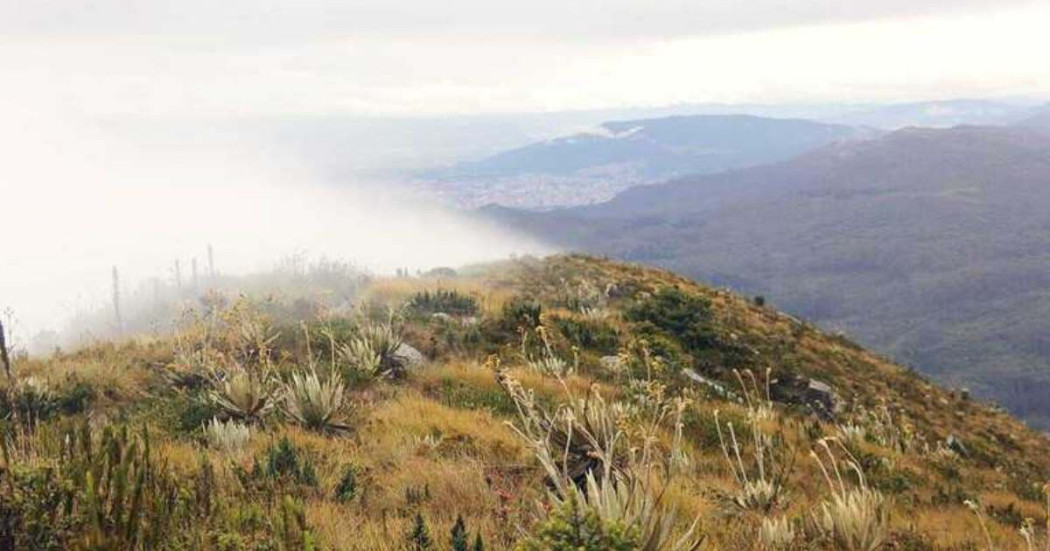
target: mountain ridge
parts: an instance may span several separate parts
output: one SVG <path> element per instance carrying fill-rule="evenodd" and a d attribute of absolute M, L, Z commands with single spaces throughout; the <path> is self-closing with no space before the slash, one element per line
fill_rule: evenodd
<path fill-rule="evenodd" d="M 916 366 L 947 384 L 972 387 L 978 395 L 996 399 L 1031 421 L 1047 427 L 1043 387 L 1050 364 L 1050 349 L 1040 333 L 1050 331 L 1050 280 L 1039 267 L 1050 261 L 1050 234 L 1039 213 L 1050 206 L 1050 137 L 1024 129 L 968 126 L 949 129 L 905 129 L 871 141 L 828 146 L 781 163 L 632 189 L 603 204 L 542 214 L 505 212 L 495 218 L 566 248 L 656 265 L 753 294 L 761 294 L 790 311 L 852 335 L 866 344 Z"/>
<path fill-rule="evenodd" d="M 780 119 L 747 115 L 689 115 L 602 123 L 597 131 L 561 137 L 506 151 L 481 160 L 457 165 L 449 169 L 428 173 L 423 177 L 439 183 L 437 187 L 475 206 L 493 202 L 525 208 L 551 208 L 592 203 L 606 199 L 631 186 L 652 183 L 687 174 L 721 172 L 789 158 L 809 150 L 840 140 L 863 139 L 877 134 L 876 130 L 823 123 L 802 119 Z"/>

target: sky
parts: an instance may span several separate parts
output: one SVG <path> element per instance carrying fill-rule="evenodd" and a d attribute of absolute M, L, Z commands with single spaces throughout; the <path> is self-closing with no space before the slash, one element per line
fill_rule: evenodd
<path fill-rule="evenodd" d="M 164 117 L 212 117 L 320 114 L 429 114 L 540 111 L 698 102 L 881 101 L 987 95 L 1049 95 L 1050 68 L 1040 56 L 1050 49 L 1050 38 L 1043 27 L 1050 18 L 1050 3 L 1019 0 L 704 0 L 596 0 L 510 2 L 497 0 L 405 1 L 365 0 L 153 0 L 97 0 L 90 2 L 1 0 L 0 11 L 0 80 L 8 106 L 39 102 L 43 93 L 51 110 L 65 114 Z"/>
<path fill-rule="evenodd" d="M 541 245 L 483 228 L 454 213 L 392 193 L 380 194 L 372 181 L 333 190 L 311 164 L 249 134 L 212 134 L 200 122 L 357 116 L 465 115 L 670 105 L 684 103 L 872 102 L 982 96 L 1049 98 L 1050 3 L 1018 0 L 606 0 L 508 2 L 497 0 L 92 0 L 0 0 L 0 222 L 5 236 L 0 269 L 0 311 L 13 311 L 21 335 L 61 325 L 76 310 L 105 302 L 110 268 L 117 265 L 130 281 L 161 275 L 174 258 L 188 258 L 211 242 L 229 267 L 246 270 L 296 250 L 349 258 L 376 269 L 462 263 L 548 249 Z M 162 140 L 131 139 L 114 128 L 147 127 Z"/>

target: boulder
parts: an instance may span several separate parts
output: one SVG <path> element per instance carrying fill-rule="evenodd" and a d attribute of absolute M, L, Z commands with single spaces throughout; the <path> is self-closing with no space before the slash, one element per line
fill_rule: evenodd
<path fill-rule="evenodd" d="M 832 419 L 841 407 L 841 399 L 830 385 L 822 381 L 795 375 L 784 375 L 770 382 L 770 395 L 774 401 L 787 404 L 807 407 L 819 416 Z"/>
<path fill-rule="evenodd" d="M 726 388 L 723 384 L 708 378 L 701 375 L 691 368 L 686 368 L 681 371 L 682 376 L 695 383 L 697 383 L 707 387 L 717 394 L 724 397 L 732 399 L 734 398 L 734 394 Z"/>
<path fill-rule="evenodd" d="M 402 343 L 395 352 L 394 356 L 398 361 L 402 369 L 407 370 L 415 370 L 426 366 L 428 361 L 424 354 L 407 343 Z"/>

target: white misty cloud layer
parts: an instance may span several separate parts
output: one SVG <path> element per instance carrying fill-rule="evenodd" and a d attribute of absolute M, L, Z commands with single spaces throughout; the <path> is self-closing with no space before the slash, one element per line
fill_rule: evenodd
<path fill-rule="evenodd" d="M 615 40 L 645 38 L 663 38 L 770 29 L 780 27 L 915 16 L 955 14 L 1038 4 L 1037 0 L 888 0 L 868 1 L 818 0 L 614 0 L 591 1 L 535 0 L 525 2 L 514 0 L 226 0 L 157 0 L 133 2 L 126 0 L 97 0 L 77 3 L 64 0 L 0 1 L 0 28 L 7 34 L 92 35 L 224 35 L 247 41 L 258 38 L 270 45 L 275 41 L 334 36 L 368 35 L 400 38 L 434 36 L 509 36 L 566 40 Z"/>
<path fill-rule="evenodd" d="M 564 10 L 592 10 L 595 14 L 558 17 L 559 9 L 518 2 L 499 12 L 483 8 L 442 19 L 441 3 L 420 3 L 410 25 L 372 4 L 264 3 L 252 17 L 247 3 L 139 3 L 133 13 L 118 15 L 113 3 L 98 2 L 62 18 L 35 9 L 36 2 L 18 2 L 20 17 L 0 19 L 0 28 L 9 29 L 0 45 L 0 101 L 13 107 L 47 98 L 52 112 L 128 117 L 212 117 L 326 114 L 425 114 L 555 110 L 667 104 L 681 102 L 899 101 L 982 95 L 1050 95 L 1050 67 L 1041 59 L 1050 46 L 1044 23 L 1050 19 L 1050 5 L 1042 3 L 992 3 L 975 0 L 950 11 L 944 2 L 867 2 L 661 3 L 619 2 L 598 9 L 599 2 L 564 3 Z M 677 30 L 673 26 L 702 17 L 710 11 L 713 18 L 775 19 L 778 14 L 796 14 L 804 26 L 765 25 L 750 31 L 704 31 L 704 24 Z M 873 9 L 888 16 L 911 13 L 913 3 L 926 16 L 875 20 L 862 15 Z M 613 32 L 590 34 L 588 25 L 620 20 Z M 500 30 L 533 19 L 538 34 Z M 630 20 L 652 25 L 652 32 L 633 33 Z M 468 32 L 446 32 L 447 24 L 471 26 Z M 253 32 L 240 33 L 241 24 L 258 27 Z"/>
<path fill-rule="evenodd" d="M 77 310 L 105 305 L 110 287 L 110 268 L 116 265 L 127 283 L 155 277 L 168 278 L 174 261 L 180 259 L 187 275 L 193 256 L 203 262 L 207 245 L 213 245 L 218 266 L 226 274 L 269 268 L 283 256 L 298 253 L 351 261 L 372 270 L 391 271 L 400 267 L 422 269 L 509 257 L 514 254 L 547 252 L 542 246 L 467 220 L 451 212 L 408 199 L 378 185 L 329 186 L 317 178 L 305 167 L 250 143 L 217 140 L 206 135 L 179 143 L 178 147 L 151 147 L 114 139 L 110 132 L 25 117 L 0 135 L 5 161 L 0 169 L 0 195 L 5 244 L 0 255 L 0 309 L 12 308 L 23 339 L 28 332 L 50 327 L 57 329 Z"/>

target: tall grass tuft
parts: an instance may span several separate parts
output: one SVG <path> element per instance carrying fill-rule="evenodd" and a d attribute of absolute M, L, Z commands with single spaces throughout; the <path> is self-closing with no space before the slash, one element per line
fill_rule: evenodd
<path fill-rule="evenodd" d="M 235 452 L 244 448 L 250 439 L 252 430 L 246 425 L 233 420 L 224 422 L 214 417 L 209 423 L 205 423 L 204 428 L 205 440 L 210 448 L 230 452 Z"/>
<path fill-rule="evenodd" d="M 833 544 L 836 548 L 846 551 L 875 551 L 884 547 L 887 543 L 889 530 L 889 504 L 881 493 L 867 486 L 862 469 L 857 461 L 842 444 L 835 441 L 845 458 L 841 463 L 828 443 L 830 439 L 823 439 L 818 442 L 818 449 L 810 453 L 818 464 L 831 491 L 831 495 L 825 499 L 813 517 L 813 526 L 821 538 Z M 847 486 L 843 469 L 856 475 L 857 483 L 854 487 Z M 823 460 L 818 450 L 825 456 Z"/>
<path fill-rule="evenodd" d="M 786 493 L 786 482 L 793 467 L 793 455 L 787 459 L 786 444 L 781 434 L 770 435 L 766 433 L 757 420 L 761 417 L 749 414 L 747 430 L 751 435 L 750 459 L 746 463 L 743 457 L 747 456 L 738 438 L 734 426 L 731 422 L 727 422 L 723 431 L 718 409 L 714 413 L 716 430 L 723 456 L 732 473 L 737 487 L 734 493 L 727 496 L 727 500 L 735 509 L 768 513 L 784 501 Z"/>
<path fill-rule="evenodd" d="M 763 517 L 759 529 L 759 542 L 764 550 L 771 551 L 784 551 L 792 549 L 796 542 L 797 536 L 796 530 L 789 519 L 785 517 Z"/>

